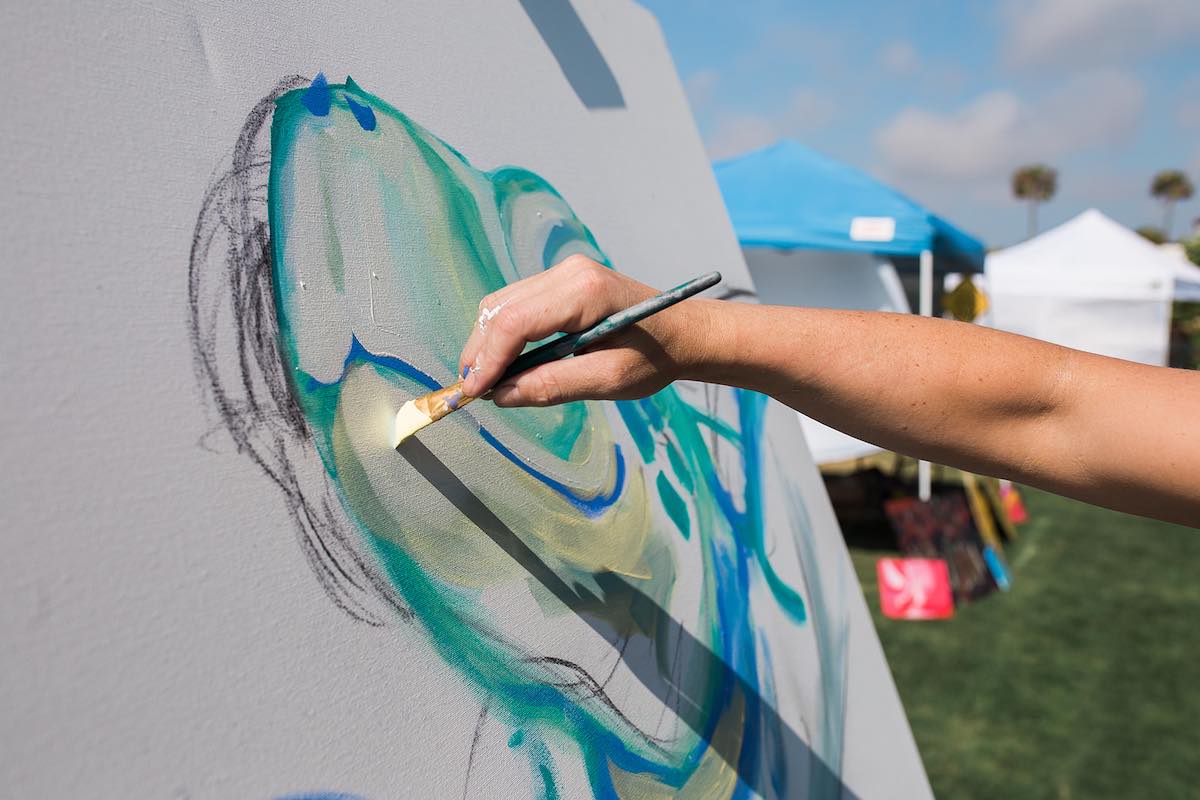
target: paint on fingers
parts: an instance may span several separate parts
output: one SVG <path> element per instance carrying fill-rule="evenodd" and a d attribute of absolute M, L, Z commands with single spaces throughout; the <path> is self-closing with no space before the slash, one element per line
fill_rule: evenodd
<path fill-rule="evenodd" d="M 508 301 L 503 301 L 491 309 L 485 308 L 481 309 L 477 322 L 479 333 L 486 334 L 487 324 L 497 316 Z"/>
<path fill-rule="evenodd" d="M 476 356 L 472 364 L 468 367 L 464 367 L 462 374 L 463 387 L 465 392 L 469 395 L 474 396 L 480 396 L 482 393 L 478 384 L 479 379 L 478 374 L 483 365 L 482 350 Z"/>
<path fill-rule="evenodd" d="M 507 299 L 490 308 L 482 307 L 477 320 L 477 326 L 479 341 L 477 353 L 471 366 L 463 370 L 464 385 L 469 385 L 471 394 L 478 396 L 483 393 L 484 387 L 479 385 L 479 379 L 476 375 L 482 367 L 483 361 L 482 354 L 485 347 L 488 323 L 497 317 L 507 302 Z"/>

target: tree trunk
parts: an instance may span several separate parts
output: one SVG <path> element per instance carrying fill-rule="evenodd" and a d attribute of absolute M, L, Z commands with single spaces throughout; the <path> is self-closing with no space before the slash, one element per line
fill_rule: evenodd
<path fill-rule="evenodd" d="M 1038 204 L 1036 200 L 1029 200 L 1028 206 L 1027 238 L 1033 238 L 1037 233 L 1037 206 Z"/>
<path fill-rule="evenodd" d="M 1168 199 L 1164 201 L 1164 218 L 1163 231 L 1167 241 L 1172 241 L 1173 211 L 1175 203 L 1174 200 Z"/>

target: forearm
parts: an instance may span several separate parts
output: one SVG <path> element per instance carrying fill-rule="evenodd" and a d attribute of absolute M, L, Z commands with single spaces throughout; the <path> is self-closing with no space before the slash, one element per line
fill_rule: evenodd
<path fill-rule="evenodd" d="M 709 333 L 703 359 L 689 377 L 759 390 L 826 424 L 895 451 L 969 469 L 1024 478 L 1031 469 L 1039 471 L 1021 442 L 1035 439 L 1046 421 L 1062 411 L 1063 376 L 1070 373 L 1071 350 L 967 324 L 898 314 L 747 305 L 708 301 Z"/>
<path fill-rule="evenodd" d="M 488 392 L 498 406 L 547 406 L 574 400 L 643 398 L 682 377 L 761 391 L 822 422 L 885 448 L 982 473 L 1012 478 L 1098 504 L 1195 525 L 1200 519 L 1200 430 L 1192 422 L 1200 403 L 1200 373 L 1159 368 L 1093 355 L 977 326 L 909 315 L 764 306 L 694 299 L 676 305 L 571 358 L 544 364 L 495 385 L 506 367 L 528 344 L 559 331 L 575 332 L 655 294 L 653 289 L 577 255 L 542 273 L 510 285 L 482 299 L 479 318 L 459 358 L 464 392 L 474 398 Z"/>
<path fill-rule="evenodd" d="M 898 452 L 994 476 L 1007 477 L 1096 504 L 1195 526 L 1200 522 L 1200 433 L 1191 421 L 1200 405 L 1200 374 L 1108 358 L 965 323 L 895 314 L 746 305 L 709 301 L 696 315 L 705 320 L 706 342 L 685 376 L 761 391 L 830 426 Z"/>

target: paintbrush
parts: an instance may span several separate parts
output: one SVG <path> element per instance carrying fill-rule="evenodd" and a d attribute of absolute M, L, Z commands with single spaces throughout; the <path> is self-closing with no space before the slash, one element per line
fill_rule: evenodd
<path fill-rule="evenodd" d="M 721 279 L 720 273 L 713 271 L 607 317 L 584 331 L 564 335 L 528 351 L 517 357 L 498 379 L 497 384 L 535 367 L 570 356 L 718 283 Z M 393 447 L 399 447 L 401 443 L 425 427 L 470 403 L 476 398 L 464 394 L 461 381 L 454 384 L 406 402 L 396 414 L 393 435 Z"/>

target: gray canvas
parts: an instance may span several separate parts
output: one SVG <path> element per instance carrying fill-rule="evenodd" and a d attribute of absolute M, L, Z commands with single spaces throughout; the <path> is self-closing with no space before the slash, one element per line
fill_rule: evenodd
<path fill-rule="evenodd" d="M 683 383 L 642 402 L 511 412 L 478 403 L 435 426 L 399 454 L 387 447 L 387 418 L 408 397 L 454 380 L 455 359 L 483 293 L 579 252 L 661 288 L 720 268 L 725 296 L 752 301 L 753 291 L 659 30 L 648 13 L 631 3 L 518 1 L 497 3 L 364 3 L 333 9 L 237 4 L 41 7 L 0 11 L 0 42 L 8 76 L 2 164 L 6 291 L 0 325 L 5 473 L 0 750 L 0 785 L 13 796 L 184 797 L 924 797 L 929 788 L 826 497 L 791 410 L 745 392 Z"/>

